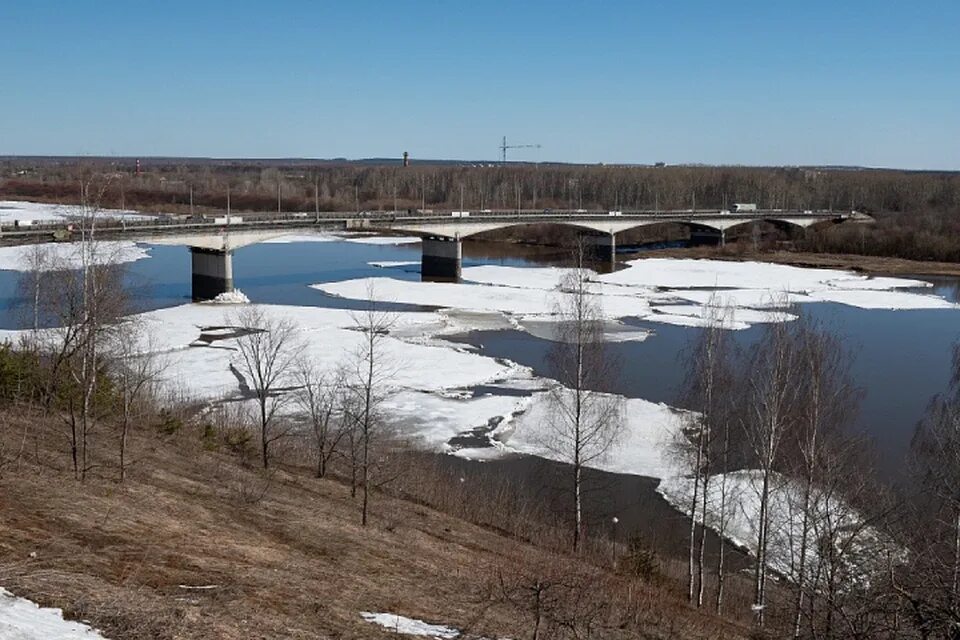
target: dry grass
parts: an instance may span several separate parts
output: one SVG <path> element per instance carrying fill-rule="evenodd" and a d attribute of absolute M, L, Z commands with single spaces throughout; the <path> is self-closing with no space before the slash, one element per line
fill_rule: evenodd
<path fill-rule="evenodd" d="M 244 466 L 229 452 L 204 450 L 198 431 L 186 428 L 174 438 L 143 432 L 133 441 L 140 458 L 124 485 L 116 484 L 110 471 L 81 485 L 61 466 L 67 459 L 54 430 L 31 419 L 31 441 L 20 460 L 7 466 L 0 481 L 0 585 L 45 605 L 63 607 L 68 617 L 89 620 L 110 638 L 387 638 L 379 628 L 360 620 L 359 611 L 387 611 L 455 626 L 475 635 L 524 638 L 530 625 L 529 613 L 505 601 L 497 587 L 499 577 L 562 567 L 569 577 L 607 592 L 590 594 L 616 604 L 622 629 L 604 631 L 592 637 L 710 638 L 743 636 L 743 629 L 686 607 L 664 587 L 613 575 L 605 569 L 540 550 L 531 545 L 416 504 L 380 495 L 375 497 L 372 526 L 360 528 L 358 509 L 347 487 L 334 480 L 317 480 L 292 468 L 267 474 Z M 21 438 L 28 419 L 5 416 L 2 436 Z"/>

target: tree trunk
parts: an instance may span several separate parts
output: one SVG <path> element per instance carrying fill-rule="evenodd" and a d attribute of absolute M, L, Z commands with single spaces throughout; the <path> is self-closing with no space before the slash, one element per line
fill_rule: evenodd
<path fill-rule="evenodd" d="M 260 404 L 261 422 L 262 457 L 262 462 L 264 470 L 268 469 L 269 462 L 268 451 L 268 428 L 266 412 L 266 399 L 265 392 L 261 390 Z"/>
<path fill-rule="evenodd" d="M 809 532 L 810 505 L 812 488 L 812 479 L 809 474 L 805 481 L 801 539 L 801 546 L 799 556 L 799 566 L 797 576 L 796 592 L 794 606 L 794 628 L 793 632 L 794 638 L 800 638 L 805 576 L 805 569 Z"/>
<path fill-rule="evenodd" d="M 693 483 L 693 491 L 691 500 L 690 513 L 689 548 L 688 552 L 688 601 L 692 604 L 694 600 L 695 582 L 696 518 L 697 514 L 703 446 L 703 427 L 702 420 L 698 420 L 699 425 L 698 446 L 695 463 Z"/>
<path fill-rule="evenodd" d="M 703 522 L 701 530 L 697 563 L 698 582 L 697 605 L 698 608 L 703 605 L 704 587 L 704 571 L 705 549 L 707 534 L 707 528 L 706 524 L 707 514 L 708 487 L 709 477 L 708 473 L 703 472 L 702 508 Z"/>
<path fill-rule="evenodd" d="M 755 621 L 757 626 L 763 627 L 764 623 L 766 566 L 767 525 L 768 521 L 769 480 L 770 476 L 769 469 L 764 469 L 760 501 L 760 508 L 758 526 L 758 535 L 757 554 L 755 572 L 755 585 L 754 599 Z"/>

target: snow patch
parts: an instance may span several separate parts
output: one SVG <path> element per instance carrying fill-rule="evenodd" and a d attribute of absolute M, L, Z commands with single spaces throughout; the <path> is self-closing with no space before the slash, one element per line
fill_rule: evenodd
<path fill-rule="evenodd" d="M 53 608 L 43 608 L 29 600 L 17 597 L 0 587 L 0 638 L 11 640 L 105 640 L 105 638 L 88 625 L 64 620 L 61 609 Z"/>
<path fill-rule="evenodd" d="M 66 205 L 20 201 L 2 200 L 0 204 L 0 223 L 8 224 L 16 220 L 30 220 L 34 222 L 58 222 L 76 218 L 85 214 L 84 209 L 78 205 Z M 126 210 L 101 209 L 96 212 L 97 217 L 108 218 L 119 218 L 145 220 L 155 219 L 154 217 L 141 214 L 135 211 Z"/>
<path fill-rule="evenodd" d="M 383 613 L 361 612 L 362 619 L 399 634 L 426 637 L 445 640 L 457 638 L 462 634 L 459 630 L 445 625 L 432 624 L 416 619 L 390 613 Z"/>

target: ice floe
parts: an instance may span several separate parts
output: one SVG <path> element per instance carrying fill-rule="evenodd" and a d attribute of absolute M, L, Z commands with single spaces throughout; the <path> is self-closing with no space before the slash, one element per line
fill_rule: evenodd
<path fill-rule="evenodd" d="M 342 238 L 332 234 L 320 232 L 316 233 L 307 233 L 299 232 L 263 240 L 260 244 L 281 244 L 304 243 L 324 243 L 341 241 Z"/>
<path fill-rule="evenodd" d="M 834 544 L 861 558 L 855 567 L 851 565 L 845 578 L 846 584 L 863 583 L 882 570 L 889 553 L 902 553 L 892 539 L 865 523 L 862 515 L 838 495 L 828 495 L 814 488 L 810 498 L 810 509 L 804 565 L 806 577 L 817 574 L 822 548 L 819 538 L 835 537 Z M 707 494 L 708 513 L 707 526 L 716 530 L 723 529 L 725 538 L 752 553 L 756 554 L 761 497 L 762 475 L 759 470 L 740 470 L 711 476 Z M 794 581 L 799 578 L 803 543 L 803 488 L 800 483 L 778 473 L 772 473 L 769 498 L 768 563 L 773 570 Z M 664 477 L 658 487 L 658 492 L 681 512 L 689 513 L 693 484 L 691 477 L 676 473 Z M 703 523 L 703 513 L 699 510 L 696 521 Z M 824 530 L 824 523 L 829 523 L 831 531 Z M 724 507 L 721 520 L 721 503 Z"/>
<path fill-rule="evenodd" d="M 703 326 L 705 305 L 713 300 L 732 308 L 731 329 L 744 329 L 754 324 L 790 320 L 794 318 L 782 309 L 796 303 L 831 302 L 869 309 L 944 309 L 957 307 L 940 297 L 916 290 L 931 287 L 927 282 L 896 278 L 872 278 L 845 271 L 814 269 L 753 262 L 744 263 L 710 260 L 645 259 L 630 262 L 625 269 L 607 275 L 592 274 L 605 314 L 613 320 L 630 318 L 683 326 Z M 566 269 L 554 267 L 511 267 L 491 265 L 463 268 L 463 283 L 408 282 L 387 277 L 367 278 L 312 285 L 328 294 L 363 300 L 370 285 L 392 301 L 425 306 L 506 314 L 517 328 L 543 335 L 542 323 L 550 321 L 563 294 L 557 289 Z M 636 340 L 643 336 L 611 333 L 610 340 Z"/>
<path fill-rule="evenodd" d="M 35 264 L 42 270 L 60 269 L 65 268 L 76 269 L 82 267 L 83 247 L 80 243 L 51 243 L 40 245 L 24 245 L 0 247 L 0 270 L 24 271 L 32 271 Z M 148 247 L 129 241 L 98 241 L 93 256 L 94 261 L 102 264 L 111 263 L 128 263 L 151 257 Z"/>
<path fill-rule="evenodd" d="M 362 244 L 379 245 L 395 245 L 421 243 L 422 238 L 414 236 L 392 236 L 370 235 L 357 235 L 343 234 L 339 236 L 344 241 Z"/>
<path fill-rule="evenodd" d="M 367 263 L 370 266 L 378 268 L 386 268 L 384 269 L 395 268 L 418 267 L 422 264 L 418 261 L 372 261 Z"/>
<path fill-rule="evenodd" d="M 675 476 L 679 471 L 672 449 L 677 434 L 682 427 L 689 414 L 661 403 L 654 403 L 640 399 L 625 399 L 623 410 L 624 421 L 622 433 L 610 448 L 606 455 L 589 466 L 609 472 L 663 478 Z M 511 450 L 557 460 L 557 456 L 548 444 L 552 435 L 550 423 L 557 418 L 551 414 L 551 405 L 548 392 L 540 392 L 532 398 L 526 411 L 514 419 L 507 429 L 498 434 L 498 438 Z"/>
<path fill-rule="evenodd" d="M 235 289 L 231 291 L 221 293 L 208 302 L 210 304 L 245 304 L 250 302 L 249 298 L 244 293 L 238 289 Z"/>
<path fill-rule="evenodd" d="M 222 329 L 237 324 L 230 310 L 221 305 L 197 303 L 148 312 L 137 316 L 146 326 L 143 333 L 150 336 L 151 343 L 142 347 L 146 350 L 168 355 L 161 377 L 171 387 L 176 388 L 186 396 L 201 399 L 213 399 L 238 393 L 237 374 L 230 368 L 239 362 L 234 335 Z M 449 345 L 441 346 L 428 341 L 432 327 L 438 326 L 436 314 L 425 312 L 406 312 L 393 315 L 391 334 L 384 342 L 383 364 L 389 373 L 394 392 L 409 389 L 428 392 L 470 387 L 490 382 L 531 377 L 528 369 L 510 362 L 500 361 Z M 319 369 L 331 372 L 356 350 L 363 338 L 355 328 L 356 311 L 282 305 L 256 305 L 268 319 L 291 321 L 298 329 L 297 339 L 300 357 L 312 361 Z M 223 334 L 214 342 L 199 341 L 205 327 L 219 328 Z M 17 339 L 21 331 L 0 331 L 0 339 Z M 207 336 L 215 335 L 216 330 L 206 332 Z M 393 332 L 406 338 L 393 337 Z"/>

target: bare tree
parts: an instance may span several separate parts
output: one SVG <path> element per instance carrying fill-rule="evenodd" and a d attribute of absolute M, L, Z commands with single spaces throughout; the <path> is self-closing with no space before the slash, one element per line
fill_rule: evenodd
<path fill-rule="evenodd" d="M 529 639 L 534 640 L 607 638 L 616 630 L 624 630 L 636 622 L 636 606 L 629 598 L 624 598 L 615 581 L 600 571 L 568 560 L 550 558 L 507 568 L 498 568 L 492 594 L 494 599 L 509 605 L 524 617 L 528 617 Z M 622 637 L 631 637 L 632 628 Z"/>
<path fill-rule="evenodd" d="M 955 375 L 949 390 L 934 399 L 923 421 L 918 426 L 911 445 L 909 490 L 906 496 L 906 518 L 903 537 L 911 551 L 909 562 L 897 568 L 894 585 L 900 597 L 905 602 L 915 625 L 926 632 L 925 637 L 952 637 L 960 627 L 960 345 L 954 352 Z"/>
<path fill-rule="evenodd" d="M 766 584 L 769 560 L 767 555 L 770 541 L 771 509 L 771 497 L 777 477 L 777 467 L 783 442 L 796 423 L 798 394 L 796 373 L 799 369 L 795 337 L 790 322 L 778 321 L 766 325 L 761 339 L 754 349 L 748 364 L 747 414 L 744 418 L 746 438 L 759 473 L 756 555 L 753 608 L 757 626 L 763 626 L 766 606 Z M 786 306 L 782 300 L 780 307 Z"/>
<path fill-rule="evenodd" d="M 25 301 L 29 301 L 32 329 L 35 334 L 39 331 L 41 324 L 46 283 L 50 277 L 50 272 L 54 265 L 54 259 L 49 246 L 45 244 L 33 244 L 26 247 L 25 263 L 26 269 L 20 276 L 18 286 L 20 294 Z"/>
<path fill-rule="evenodd" d="M 831 455 L 842 446 L 846 431 L 856 411 L 859 393 L 853 385 L 849 371 L 851 356 L 836 336 L 826 331 L 804 314 L 795 323 L 794 332 L 798 340 L 799 355 L 797 365 L 801 375 L 797 378 L 799 419 L 789 441 L 792 474 L 801 484 L 799 511 L 799 541 L 790 548 L 799 547 L 792 576 L 795 586 L 795 595 L 793 609 L 794 637 L 800 637 L 805 594 L 808 590 L 810 555 L 814 527 L 819 517 L 834 517 L 832 513 L 824 513 L 824 509 L 831 510 L 831 505 L 822 504 L 823 490 L 819 486 L 826 478 L 825 472 L 830 468 Z"/>
<path fill-rule="evenodd" d="M 681 435 L 681 451 L 691 468 L 693 478 L 689 512 L 690 524 L 688 562 L 688 599 L 702 607 L 704 594 L 704 563 L 707 525 L 710 514 L 710 480 L 712 475 L 720 471 L 721 502 L 717 516 L 721 529 L 725 523 L 726 491 L 726 458 L 729 453 L 729 391 L 731 371 L 730 352 L 727 336 L 731 319 L 731 309 L 724 306 L 718 295 L 712 295 L 705 306 L 703 319 L 704 326 L 686 353 L 687 371 L 684 393 L 684 404 L 692 410 L 690 423 Z M 723 558 L 722 549 L 717 566 L 718 582 L 718 600 L 722 601 Z M 701 524 L 699 540 L 697 536 L 698 512 Z"/>
<path fill-rule="evenodd" d="M 354 494 L 358 484 L 362 494 L 361 524 L 366 527 L 368 519 L 371 482 L 378 465 L 375 449 L 383 427 L 381 406 L 387 395 L 392 370 L 386 350 L 386 340 L 395 321 L 394 315 L 380 308 L 377 303 L 374 290 L 367 291 L 368 308 L 354 316 L 354 327 L 361 335 L 361 341 L 344 368 L 344 380 L 346 395 L 344 408 L 349 421 Z"/>
<path fill-rule="evenodd" d="M 623 429 L 622 398 L 607 392 L 617 371 L 615 358 L 605 347 L 605 325 L 600 296 L 593 288 L 590 278 L 590 271 L 583 266 L 584 246 L 582 239 L 576 248 L 576 267 L 565 272 L 561 279 L 555 313 L 557 324 L 557 335 L 548 357 L 552 372 L 558 383 L 549 392 L 549 418 L 544 446 L 560 459 L 571 466 L 571 492 L 574 521 L 572 544 L 574 551 L 579 551 L 583 536 L 583 468 L 603 458 Z"/>
<path fill-rule="evenodd" d="M 258 306 L 247 306 L 238 315 L 234 324 L 243 331 L 236 340 L 239 356 L 239 371 L 248 380 L 249 388 L 257 403 L 257 419 L 260 432 L 261 450 L 261 460 L 264 470 L 269 467 L 269 446 L 287 433 L 276 427 L 277 412 L 288 399 L 289 385 L 294 384 L 293 375 L 297 352 L 297 330 L 290 321 L 267 315 Z"/>
<path fill-rule="evenodd" d="M 119 448 L 118 453 L 119 481 L 124 483 L 129 463 L 129 437 L 135 420 L 144 417 L 148 408 L 145 404 L 150 399 L 153 388 L 163 370 L 163 365 L 155 354 L 155 350 L 151 348 L 150 340 L 141 323 L 136 318 L 128 318 L 121 323 L 109 346 L 109 372 L 119 408 Z"/>
<path fill-rule="evenodd" d="M 348 432 L 346 415 L 343 404 L 344 398 L 344 375 L 342 371 L 338 371 L 332 375 L 326 375 L 318 371 L 316 366 L 310 361 L 299 361 L 295 374 L 299 388 L 295 397 L 296 403 L 305 416 L 309 424 L 316 453 L 316 477 L 321 478 L 325 477 L 330 462 L 335 455 L 342 440 Z"/>
<path fill-rule="evenodd" d="M 100 204 L 110 181 L 94 174 L 83 173 L 79 181 L 81 206 L 73 219 L 75 240 L 66 251 L 46 255 L 40 265 L 38 260 L 34 266 L 46 271 L 34 284 L 35 315 L 38 330 L 33 333 L 34 347 L 45 353 L 49 371 L 44 405 L 49 409 L 56 406 L 64 408 L 68 426 L 72 461 L 75 477 L 82 481 L 92 468 L 90 446 L 101 417 L 109 408 L 101 388 L 101 374 L 106 362 L 105 348 L 120 319 L 128 311 L 124 291 L 119 244 L 100 242 L 96 235 L 97 224 L 101 213 Z M 55 328 L 39 332 L 41 320 L 46 319 Z"/>

